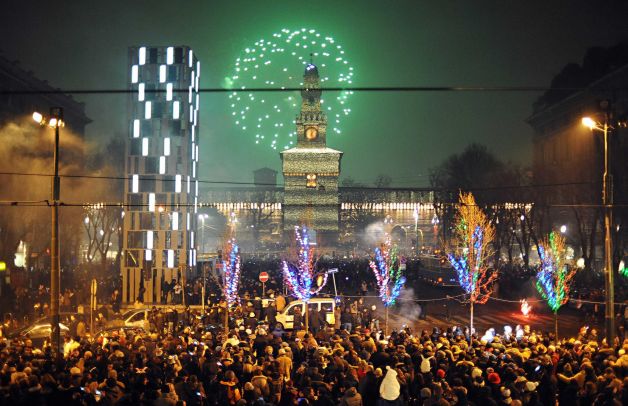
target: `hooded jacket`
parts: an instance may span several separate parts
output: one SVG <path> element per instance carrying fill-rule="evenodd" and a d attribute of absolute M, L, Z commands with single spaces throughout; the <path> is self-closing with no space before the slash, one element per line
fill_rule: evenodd
<path fill-rule="evenodd" d="M 380 389 L 380 397 L 385 400 L 392 401 L 396 400 L 400 395 L 400 385 L 397 379 L 397 372 L 393 369 L 388 366 L 386 366 L 387 372 L 381 384 Z"/>

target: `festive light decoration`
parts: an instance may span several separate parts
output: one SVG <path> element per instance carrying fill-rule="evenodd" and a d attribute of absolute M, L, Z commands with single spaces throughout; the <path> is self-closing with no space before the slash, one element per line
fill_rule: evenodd
<path fill-rule="evenodd" d="M 297 298 L 307 303 L 313 295 L 316 295 L 325 285 L 327 281 L 327 273 L 323 273 L 323 281 L 319 284 L 313 285 L 315 274 L 314 267 L 315 269 L 314 253 L 310 246 L 307 229 L 304 225 L 303 227 L 295 226 L 295 236 L 298 250 L 297 257 L 297 265 L 293 264 L 285 260 L 282 263 L 282 268 L 285 281 L 290 291 Z"/>
<path fill-rule="evenodd" d="M 223 267 L 224 271 L 223 280 L 223 293 L 229 307 L 230 307 L 239 302 L 238 292 L 238 288 L 240 277 L 240 268 L 241 264 L 239 252 L 239 248 L 234 238 L 233 238 L 228 241 L 227 249 L 226 249 L 228 260 L 223 260 Z"/>
<path fill-rule="evenodd" d="M 455 223 L 455 238 L 458 244 L 451 252 L 447 254 L 447 258 L 456 272 L 459 284 L 467 294 L 470 305 L 470 328 L 473 332 L 473 307 L 476 302 L 482 304 L 488 300 L 492 291 L 493 283 L 497 277 L 497 272 L 491 268 L 489 262 L 493 257 L 491 246 L 496 231 L 486 216 L 476 203 L 472 193 L 460 193 L 459 201 Z"/>
<path fill-rule="evenodd" d="M 520 302 L 521 305 L 520 306 L 521 313 L 526 317 L 528 317 L 530 315 L 532 308 L 532 307 L 527 301 L 527 299 L 521 299 Z"/>
<path fill-rule="evenodd" d="M 620 274 L 626 277 L 628 277 L 628 268 L 627 261 L 623 259 L 621 259 L 618 267 L 619 271 Z"/>
<path fill-rule="evenodd" d="M 539 244 L 538 248 L 541 264 L 536 276 L 537 281 L 535 286 L 554 313 L 557 313 L 560 307 L 568 301 L 571 281 L 578 269 L 570 266 L 566 263 L 566 258 L 565 239 L 559 233 L 551 232 L 548 237 Z"/>
<path fill-rule="evenodd" d="M 377 282 L 380 297 L 384 305 L 388 307 L 394 304 L 406 280 L 405 276 L 402 276 L 401 266 L 401 261 L 398 255 L 398 246 L 391 246 L 390 238 L 388 238 L 381 248 L 375 248 L 375 261 L 371 260 L 369 264 L 375 275 Z"/>
<path fill-rule="evenodd" d="M 241 55 L 236 59 L 233 74 L 225 79 L 225 86 L 232 89 L 263 88 L 295 88 L 302 87 L 302 67 L 306 67 L 311 58 L 324 74 L 320 81 L 323 87 L 346 87 L 352 85 L 354 70 L 348 61 L 343 47 L 336 42 L 334 38 L 312 29 L 301 28 L 294 30 L 285 29 L 273 34 L 270 39 L 260 39 L 251 46 L 244 49 Z M 269 146 L 275 150 L 279 147 L 286 149 L 291 148 L 296 142 L 296 133 L 292 124 L 300 106 L 300 98 L 297 93 L 274 92 L 262 93 L 233 92 L 229 94 L 231 113 L 235 124 L 245 135 L 253 137 L 255 144 Z M 347 90 L 330 94 L 320 102 L 329 120 L 328 133 L 341 134 L 342 119 L 350 114 L 349 97 L 354 92 Z"/>

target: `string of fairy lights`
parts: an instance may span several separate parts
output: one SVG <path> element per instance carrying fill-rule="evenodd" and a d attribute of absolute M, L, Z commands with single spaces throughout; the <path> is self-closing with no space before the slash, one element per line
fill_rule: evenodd
<path fill-rule="evenodd" d="M 267 38 L 261 38 L 242 51 L 235 61 L 232 74 L 225 79 L 225 86 L 233 90 L 228 96 L 234 125 L 247 137 L 252 137 L 255 144 L 272 148 L 273 150 L 290 148 L 296 143 L 296 132 L 292 123 L 300 108 L 301 97 L 296 93 L 272 93 L 260 94 L 256 91 L 245 92 L 249 88 L 262 89 L 299 90 L 303 87 L 301 70 L 295 71 L 294 66 L 306 66 L 310 61 L 320 68 L 323 74 L 320 80 L 322 87 L 338 88 L 342 90 L 321 98 L 322 109 L 327 115 L 331 134 L 340 135 L 343 119 L 351 113 L 349 102 L 354 90 L 342 89 L 352 85 L 354 77 L 354 69 L 345 55 L 345 49 L 332 36 L 326 35 L 314 29 L 302 28 L 293 30 L 285 28 Z"/>
<path fill-rule="evenodd" d="M 398 254 L 398 247 L 391 244 L 390 238 L 387 238 L 381 250 L 378 246 L 375 249 L 375 261 L 370 260 L 369 265 L 375 276 L 378 288 L 379 296 L 385 307 L 394 305 L 407 279 L 402 275 L 401 264 L 401 260 Z"/>

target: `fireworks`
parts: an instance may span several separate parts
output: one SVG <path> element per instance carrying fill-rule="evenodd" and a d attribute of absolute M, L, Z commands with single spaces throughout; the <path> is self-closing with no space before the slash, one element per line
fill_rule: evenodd
<path fill-rule="evenodd" d="M 355 71 L 348 61 L 343 48 L 333 37 L 324 35 L 313 29 L 302 28 L 295 30 L 284 29 L 267 39 L 260 39 L 251 46 L 244 49 L 243 53 L 236 59 L 233 74 L 225 79 L 225 86 L 232 89 L 263 88 L 299 88 L 303 86 L 302 79 L 303 70 L 311 58 L 321 73 L 321 87 L 351 87 Z M 299 93 L 273 92 L 256 93 L 243 91 L 229 93 L 229 103 L 235 126 L 259 145 L 269 146 L 275 150 L 279 147 L 283 149 L 291 148 L 296 142 L 296 133 L 293 124 L 301 103 Z M 341 134 L 342 120 L 350 114 L 349 97 L 354 93 L 348 90 L 329 94 L 321 101 L 323 110 L 328 116 L 328 134 Z"/>
<path fill-rule="evenodd" d="M 520 302 L 520 309 L 523 316 L 527 317 L 529 316 L 532 309 L 532 307 L 527 301 L 527 299 L 521 299 Z"/>
<path fill-rule="evenodd" d="M 386 307 L 390 306 L 394 304 L 406 279 L 401 273 L 400 260 L 398 256 L 398 249 L 395 245 L 391 247 L 391 242 L 388 238 L 386 242 L 383 246 L 383 249 L 375 248 L 375 261 L 370 261 L 369 265 L 375 274 L 379 290 L 379 296 Z"/>

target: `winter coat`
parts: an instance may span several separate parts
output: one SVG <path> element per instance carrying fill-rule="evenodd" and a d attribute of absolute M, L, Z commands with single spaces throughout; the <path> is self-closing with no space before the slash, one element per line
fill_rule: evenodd
<path fill-rule="evenodd" d="M 397 372 L 393 369 L 387 366 L 387 372 L 384 378 L 380 387 L 379 393 L 381 398 L 385 400 L 392 401 L 396 400 L 400 395 L 400 385 L 397 379 Z"/>
<path fill-rule="evenodd" d="M 346 391 L 344 395 L 341 399 L 340 404 L 342 406 L 362 406 L 363 404 L 361 395 L 357 391 L 355 387 L 351 387 Z"/>

